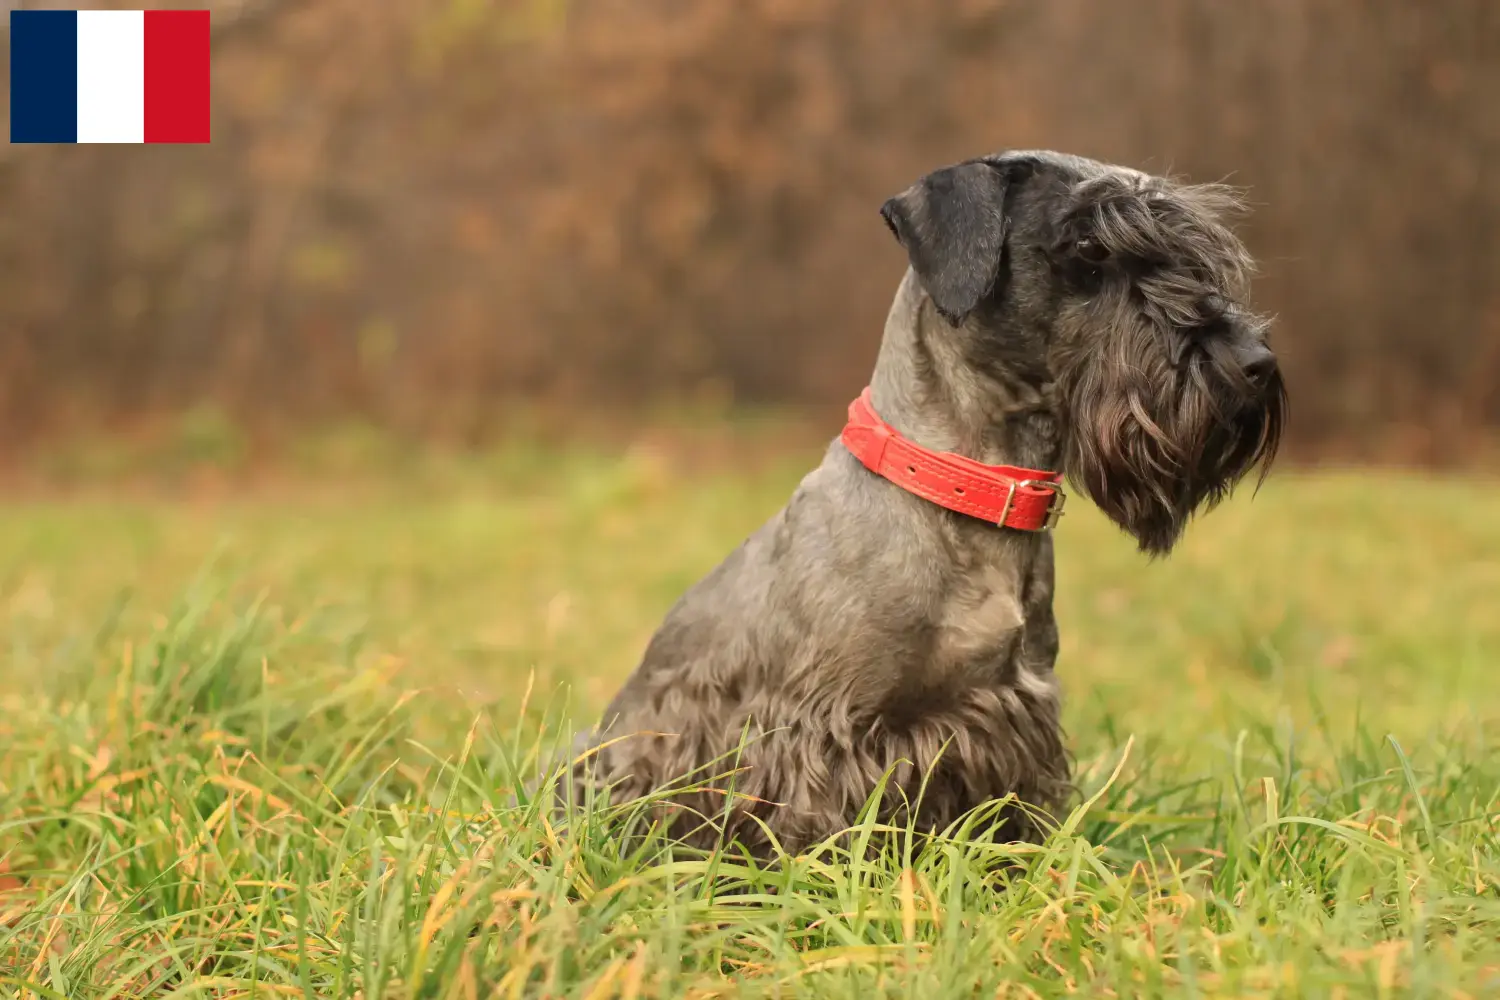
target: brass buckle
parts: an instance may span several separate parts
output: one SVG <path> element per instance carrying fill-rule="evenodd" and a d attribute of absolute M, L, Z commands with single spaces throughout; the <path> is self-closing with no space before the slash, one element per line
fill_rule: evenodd
<path fill-rule="evenodd" d="M 1014 482 L 1010 485 L 1000 517 L 996 524 L 1004 528 L 1010 512 L 1016 492 L 1021 487 L 1029 487 L 1050 490 L 1054 495 L 1042 525 L 1038 530 L 1051 533 L 1058 519 L 1062 516 L 1067 495 L 1062 488 L 1061 484 L 1045 480 L 1023 480 Z"/>

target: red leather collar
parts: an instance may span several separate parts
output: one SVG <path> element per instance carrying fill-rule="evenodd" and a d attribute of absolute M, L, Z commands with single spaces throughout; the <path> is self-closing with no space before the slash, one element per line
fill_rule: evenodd
<path fill-rule="evenodd" d="M 948 509 L 1005 527 L 1027 531 L 1049 530 L 1061 514 L 1065 498 L 1059 473 L 1015 467 L 987 465 L 953 453 L 930 450 L 911 442 L 879 417 L 871 403 L 871 390 L 867 387 L 848 407 L 849 418 L 840 440 L 868 469 L 912 493 Z"/>

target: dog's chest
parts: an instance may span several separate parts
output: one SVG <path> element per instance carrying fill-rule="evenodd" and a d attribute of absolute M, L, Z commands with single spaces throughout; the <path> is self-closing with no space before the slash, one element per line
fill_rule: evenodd
<path fill-rule="evenodd" d="M 1007 659 L 1017 640 L 1025 623 L 1020 581 L 1015 567 L 1004 563 L 970 567 L 958 574 L 947 589 L 937 613 L 932 665 L 937 668 L 956 667 Z"/>

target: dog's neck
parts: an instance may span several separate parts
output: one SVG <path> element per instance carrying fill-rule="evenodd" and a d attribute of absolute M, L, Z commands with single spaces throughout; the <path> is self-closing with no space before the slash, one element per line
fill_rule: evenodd
<path fill-rule="evenodd" d="M 929 449 L 953 452 L 984 463 L 1054 470 L 1059 469 L 1061 446 L 1052 386 L 1047 378 L 1004 364 L 1002 357 L 982 369 L 974 364 L 972 351 L 965 353 L 963 340 L 971 331 L 953 327 L 939 314 L 912 271 L 908 270 L 890 310 L 871 385 L 876 412 L 910 440 Z"/>

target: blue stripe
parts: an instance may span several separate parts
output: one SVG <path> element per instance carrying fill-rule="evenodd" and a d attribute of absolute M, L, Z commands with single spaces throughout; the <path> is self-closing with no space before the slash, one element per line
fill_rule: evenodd
<path fill-rule="evenodd" d="M 10 13 L 11 44 L 10 77 L 10 142 L 15 143 L 75 143 L 77 139 L 77 14 L 73 11 L 14 11 Z"/>

